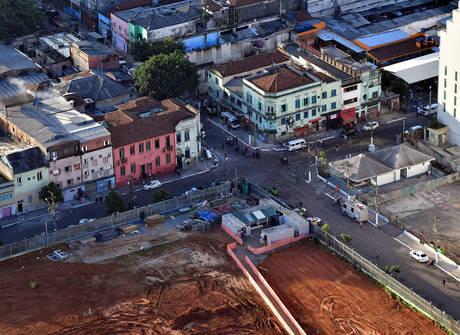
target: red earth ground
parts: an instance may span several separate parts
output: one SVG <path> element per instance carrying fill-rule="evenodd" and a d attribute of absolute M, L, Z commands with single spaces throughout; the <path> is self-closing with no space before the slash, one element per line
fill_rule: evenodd
<path fill-rule="evenodd" d="M 117 334 L 240 334 L 271 335 L 284 334 L 270 312 L 225 251 L 225 244 L 222 240 L 194 235 L 173 242 L 164 246 L 136 252 L 109 260 L 104 264 L 88 264 L 73 262 L 50 262 L 44 257 L 50 250 L 20 256 L 0 263 L 0 335 L 34 334 L 78 335 Z M 37 282 L 40 287 L 33 289 L 28 287 L 31 281 Z"/>
<path fill-rule="evenodd" d="M 416 335 L 446 334 L 433 323 L 418 313 L 406 307 L 398 301 L 394 299 L 384 290 L 351 267 L 348 263 L 329 253 L 321 246 L 317 246 L 310 242 L 305 242 L 299 245 L 271 255 L 259 266 L 260 271 L 301 326 L 308 334 L 353 335 L 391 335 L 395 334 Z"/>

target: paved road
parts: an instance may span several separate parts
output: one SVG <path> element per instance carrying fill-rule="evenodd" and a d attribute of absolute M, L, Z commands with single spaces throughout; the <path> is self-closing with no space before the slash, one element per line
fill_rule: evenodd
<path fill-rule="evenodd" d="M 346 233 L 352 235 L 351 246 L 369 259 L 373 259 L 382 269 L 386 265 L 397 264 L 401 265 L 401 273 L 395 275 L 398 279 L 456 318 L 460 320 L 460 285 L 452 281 L 448 282 L 446 288 L 440 287 L 440 279 L 448 277 L 438 269 L 413 262 L 408 257 L 409 250 L 383 231 L 367 224 L 361 229 L 354 221 L 342 216 L 338 208 L 332 207 L 330 199 L 324 195 L 325 187 L 316 177 L 311 184 L 305 184 L 307 155 L 306 151 L 298 152 L 263 152 L 260 160 L 244 157 L 228 146 L 222 147 L 226 136 L 213 125 L 207 131 L 206 145 L 225 152 L 229 158 L 228 162 L 207 173 L 169 183 L 163 186 L 167 191 L 175 195 L 180 194 L 194 186 L 205 186 L 215 179 L 224 177 L 233 178 L 241 176 L 268 187 L 275 185 L 279 188 L 281 197 L 293 206 L 300 201 L 312 215 L 319 216 L 332 227 L 332 234 Z M 369 142 L 370 133 L 351 140 L 350 146 L 341 138 L 328 141 L 321 149 L 326 151 L 330 161 L 339 158 L 344 154 L 360 152 L 366 149 Z M 101 217 L 105 215 L 105 204 L 91 204 L 86 206 L 60 212 L 58 220 L 58 229 L 77 223 L 81 217 Z M 43 222 L 33 220 L 3 230 L 0 236 L 5 242 L 17 240 L 28 236 L 32 236 L 44 230 Z M 374 132 L 374 142 L 376 146 L 391 145 L 394 141 L 394 136 L 402 130 L 402 122 L 396 122 L 383 125 Z M 142 191 L 136 193 L 140 206 L 151 202 L 152 191 Z M 415 118 L 414 113 L 407 115 L 406 127 L 426 122 L 425 118 Z M 291 162 L 290 167 L 281 167 L 280 158 L 287 154 Z M 381 254 L 376 260 L 376 250 Z M 335 150 L 339 142 L 339 151 Z"/>

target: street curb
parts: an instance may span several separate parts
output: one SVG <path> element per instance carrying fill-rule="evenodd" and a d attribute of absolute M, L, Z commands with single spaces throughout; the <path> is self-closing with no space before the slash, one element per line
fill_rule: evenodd
<path fill-rule="evenodd" d="M 18 224 L 34 220 L 40 219 L 47 216 L 49 216 L 52 214 L 46 214 L 39 216 L 28 219 L 25 219 L 21 221 L 17 221 L 12 223 L 1 226 L 2 229 L 4 229 Z"/>
<path fill-rule="evenodd" d="M 206 173 L 212 170 L 213 169 L 208 168 L 208 169 L 190 175 L 184 176 L 179 177 L 179 178 L 163 182 L 162 181 L 162 185 L 177 181 L 183 179 L 191 177 L 202 174 Z"/>

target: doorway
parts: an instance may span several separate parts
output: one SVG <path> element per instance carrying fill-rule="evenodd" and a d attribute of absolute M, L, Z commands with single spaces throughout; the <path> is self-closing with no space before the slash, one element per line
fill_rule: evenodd
<path fill-rule="evenodd" d="M 401 169 L 401 174 L 400 172 L 401 177 L 407 178 L 407 168 L 403 168 L 405 169 Z"/>
<path fill-rule="evenodd" d="M 17 211 L 22 213 L 23 209 L 23 206 L 22 201 L 23 200 L 17 202 Z"/>

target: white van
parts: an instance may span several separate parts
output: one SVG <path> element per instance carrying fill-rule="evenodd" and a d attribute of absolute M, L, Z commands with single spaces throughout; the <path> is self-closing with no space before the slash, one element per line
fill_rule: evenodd
<path fill-rule="evenodd" d="M 438 104 L 437 103 L 433 103 L 435 104 L 424 106 L 421 114 L 424 116 L 429 116 L 437 113 L 438 108 Z"/>
<path fill-rule="evenodd" d="M 304 148 L 307 146 L 305 139 L 296 139 L 298 140 L 293 140 L 288 142 L 287 145 L 288 151 L 293 151 Z"/>

